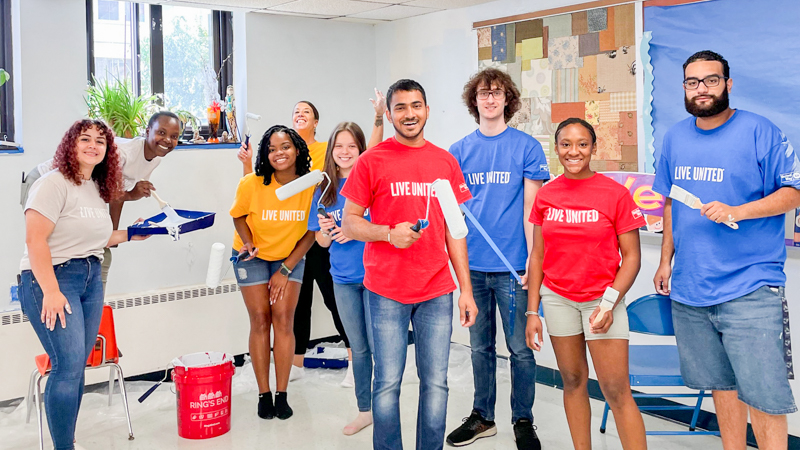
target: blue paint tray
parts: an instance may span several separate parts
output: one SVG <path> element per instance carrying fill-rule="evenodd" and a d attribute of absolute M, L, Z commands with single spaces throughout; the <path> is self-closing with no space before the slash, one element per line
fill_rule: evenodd
<path fill-rule="evenodd" d="M 175 212 L 181 217 L 192 220 L 188 222 L 178 225 L 179 234 L 182 234 L 197 230 L 211 227 L 214 223 L 215 213 L 211 212 L 192 211 L 176 209 Z M 128 240 L 137 235 L 170 235 L 166 227 L 155 225 L 167 218 L 164 212 L 144 220 L 142 223 L 132 225 L 127 228 Z"/>

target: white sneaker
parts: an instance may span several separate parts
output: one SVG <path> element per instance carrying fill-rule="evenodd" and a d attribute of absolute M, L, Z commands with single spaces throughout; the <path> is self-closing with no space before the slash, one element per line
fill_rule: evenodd
<path fill-rule="evenodd" d="M 289 380 L 290 382 L 298 380 L 304 377 L 305 373 L 304 368 L 295 366 L 296 365 L 292 365 L 291 367 Z"/>
<path fill-rule="evenodd" d="M 350 361 L 346 372 L 346 376 L 340 384 L 341 387 L 346 388 L 354 388 L 354 375 L 353 370 L 352 361 Z"/>

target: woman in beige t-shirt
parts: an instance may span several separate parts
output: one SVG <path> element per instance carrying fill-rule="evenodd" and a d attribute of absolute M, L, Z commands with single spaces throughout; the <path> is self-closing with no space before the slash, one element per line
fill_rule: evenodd
<path fill-rule="evenodd" d="M 73 124 L 61 140 L 54 158 L 54 170 L 42 175 L 32 186 L 25 209 L 26 231 L 26 249 L 20 265 L 19 295 L 22 307 L 51 361 L 52 366 L 44 396 L 45 410 L 55 449 L 73 449 L 75 426 L 83 390 L 85 364 L 95 344 L 103 309 L 103 289 L 100 270 L 104 248 L 127 241 L 127 230 L 113 231 L 107 204 L 122 191 L 122 179 L 119 158 L 112 131 L 99 120 L 82 120 Z"/>

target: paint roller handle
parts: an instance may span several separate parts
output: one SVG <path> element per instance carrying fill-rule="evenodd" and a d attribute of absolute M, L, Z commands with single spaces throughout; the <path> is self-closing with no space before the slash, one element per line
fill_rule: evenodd
<path fill-rule="evenodd" d="M 159 382 L 153 386 L 149 389 L 141 396 L 137 399 L 139 403 L 143 403 L 162 383 L 163 382 Z"/>

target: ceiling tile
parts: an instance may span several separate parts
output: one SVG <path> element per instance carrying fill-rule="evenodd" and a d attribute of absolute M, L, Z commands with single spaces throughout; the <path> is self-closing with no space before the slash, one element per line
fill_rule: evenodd
<path fill-rule="evenodd" d="M 403 4 L 409 6 L 425 7 L 440 9 L 455 9 L 489 2 L 494 0 L 413 0 Z"/>
<path fill-rule="evenodd" d="M 296 0 L 282 5 L 269 8 L 272 11 L 281 11 L 332 16 L 344 16 L 363 12 L 383 7 L 383 5 L 378 3 L 353 0 Z"/>
<path fill-rule="evenodd" d="M 417 7 L 402 5 L 393 5 L 382 8 L 350 15 L 347 17 L 383 20 L 396 20 L 429 13 L 437 11 L 437 9 Z"/>

